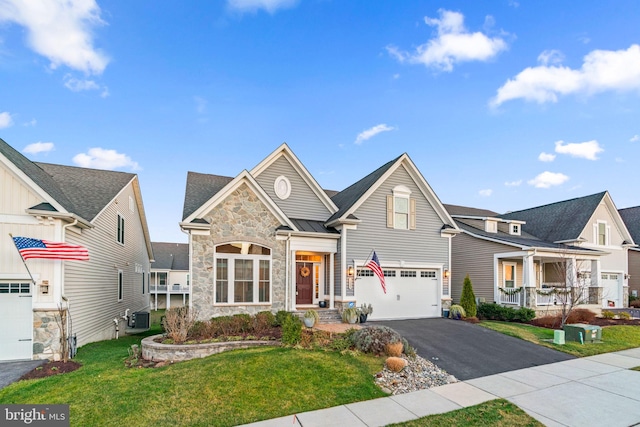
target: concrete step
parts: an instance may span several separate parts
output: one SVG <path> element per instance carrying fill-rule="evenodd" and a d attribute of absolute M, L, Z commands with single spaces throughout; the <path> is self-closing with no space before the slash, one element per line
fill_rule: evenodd
<path fill-rule="evenodd" d="M 318 313 L 319 317 L 319 323 L 323 324 L 342 323 L 342 318 L 340 314 L 337 309 L 317 309 L 313 309 Z M 294 313 L 301 319 L 302 319 L 307 309 L 300 309 Z"/>

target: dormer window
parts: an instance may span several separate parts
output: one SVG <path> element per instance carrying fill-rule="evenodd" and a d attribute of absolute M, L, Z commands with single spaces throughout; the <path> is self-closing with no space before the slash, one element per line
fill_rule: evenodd
<path fill-rule="evenodd" d="M 398 185 L 393 190 L 393 195 L 387 195 L 387 227 L 391 228 L 408 230 L 407 229 L 416 229 L 416 200 L 410 197 L 411 192 L 406 186 Z"/>
<path fill-rule="evenodd" d="M 493 233 L 497 233 L 498 229 L 497 225 L 497 221 L 491 220 L 486 220 L 485 223 L 485 231 L 488 232 Z"/>
<path fill-rule="evenodd" d="M 521 229 L 520 224 L 510 224 L 509 228 L 511 236 L 512 235 L 521 235 Z"/>

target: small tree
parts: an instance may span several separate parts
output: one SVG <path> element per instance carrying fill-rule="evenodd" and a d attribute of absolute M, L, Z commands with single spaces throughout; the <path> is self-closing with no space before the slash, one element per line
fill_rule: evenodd
<path fill-rule="evenodd" d="M 477 313 L 477 306 L 475 296 L 473 290 L 471 281 L 468 274 L 467 274 L 464 280 L 463 285 L 462 293 L 461 295 L 460 304 L 464 309 L 468 317 L 476 317 Z"/>

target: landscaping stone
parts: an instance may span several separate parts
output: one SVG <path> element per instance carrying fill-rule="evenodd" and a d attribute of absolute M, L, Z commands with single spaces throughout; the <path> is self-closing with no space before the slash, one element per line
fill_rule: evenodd
<path fill-rule="evenodd" d="M 375 381 L 382 390 L 393 395 L 403 394 L 457 382 L 459 381 L 453 376 L 449 374 L 432 363 L 418 356 L 410 357 L 402 356 L 407 362 L 407 366 L 400 372 L 393 372 L 386 367 L 376 375 Z"/>

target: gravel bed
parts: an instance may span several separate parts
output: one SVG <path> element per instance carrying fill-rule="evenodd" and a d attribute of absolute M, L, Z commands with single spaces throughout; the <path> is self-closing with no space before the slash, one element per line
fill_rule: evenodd
<path fill-rule="evenodd" d="M 458 382 L 456 378 L 427 360 L 424 359 L 419 356 L 410 357 L 402 356 L 408 362 L 407 366 L 401 371 L 397 373 L 391 371 L 386 367 L 380 372 L 375 375 L 375 381 L 382 390 L 393 395 L 403 394 L 448 384 Z"/>

